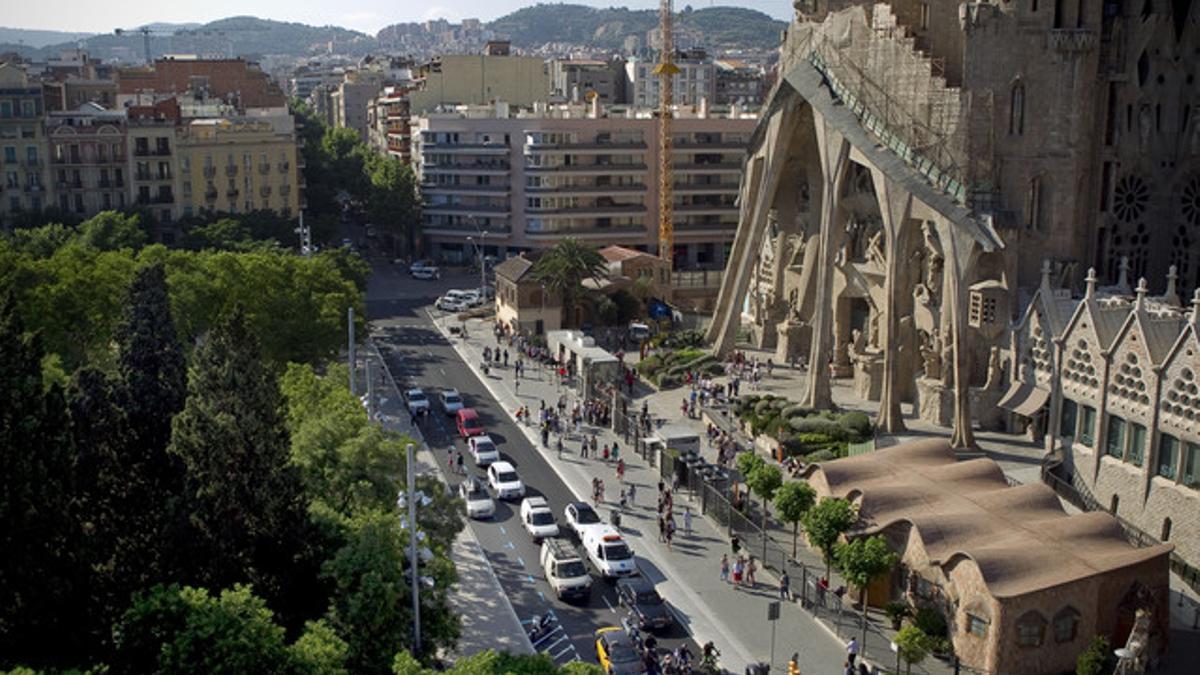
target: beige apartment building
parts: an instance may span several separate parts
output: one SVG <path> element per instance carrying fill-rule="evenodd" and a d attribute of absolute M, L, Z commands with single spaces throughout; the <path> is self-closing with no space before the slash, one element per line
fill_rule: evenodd
<path fill-rule="evenodd" d="M 486 105 L 500 100 L 515 106 L 531 106 L 537 101 L 545 101 L 550 90 L 550 80 L 547 65 L 541 58 L 512 55 L 494 52 L 468 55 L 445 55 L 423 66 L 417 76 L 424 82 L 420 90 L 409 93 L 410 106 L 414 113 L 430 111 L 441 105 Z"/>
<path fill-rule="evenodd" d="M 568 235 L 602 246 L 614 244 L 656 253 L 658 240 L 658 121 L 645 109 L 602 108 L 597 100 L 592 106 L 536 104 L 531 110 L 514 111 L 505 105 L 460 108 L 453 112 L 423 115 L 414 122 L 414 160 L 424 196 L 424 234 L 432 254 L 453 262 L 476 253 L 474 242 L 483 239 L 485 253 L 503 258 L 518 252 L 549 247 Z M 680 109 L 674 127 L 675 181 L 675 264 L 677 269 L 722 269 L 737 225 L 736 197 L 745 149 L 756 121 L 752 117 L 702 109 L 698 114 Z"/>
<path fill-rule="evenodd" d="M 288 218 L 296 214 L 302 206 L 303 179 L 299 177 L 297 147 L 291 116 L 277 117 L 247 117 L 194 120 L 181 127 L 178 145 L 180 187 L 179 212 L 183 217 L 206 211 L 242 213 L 258 210 L 272 210 Z"/>

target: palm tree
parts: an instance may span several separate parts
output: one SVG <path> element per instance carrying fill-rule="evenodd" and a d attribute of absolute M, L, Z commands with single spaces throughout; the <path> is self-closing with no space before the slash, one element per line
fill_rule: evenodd
<path fill-rule="evenodd" d="M 533 278 L 543 284 L 548 291 L 555 293 L 561 297 L 565 315 L 563 323 L 564 327 L 569 327 L 577 313 L 577 306 L 584 292 L 582 282 L 586 279 L 600 280 L 607 277 L 606 261 L 596 248 L 569 237 L 561 241 L 538 257 L 533 268 Z"/>

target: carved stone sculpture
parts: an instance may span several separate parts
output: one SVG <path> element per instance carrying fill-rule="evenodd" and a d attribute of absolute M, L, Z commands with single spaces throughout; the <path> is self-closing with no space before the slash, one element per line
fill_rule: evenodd
<path fill-rule="evenodd" d="M 1001 387 L 1002 373 L 1000 354 L 1000 348 L 994 345 L 990 350 L 987 367 L 987 378 L 984 385 L 984 389 L 990 391 L 999 391 Z"/>

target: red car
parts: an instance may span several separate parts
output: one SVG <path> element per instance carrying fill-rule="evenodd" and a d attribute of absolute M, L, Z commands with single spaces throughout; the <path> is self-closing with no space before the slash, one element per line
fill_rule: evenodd
<path fill-rule="evenodd" d="M 461 437 L 465 439 L 475 436 L 484 434 L 485 431 L 477 413 L 473 408 L 463 408 L 456 413 L 456 427 Z"/>

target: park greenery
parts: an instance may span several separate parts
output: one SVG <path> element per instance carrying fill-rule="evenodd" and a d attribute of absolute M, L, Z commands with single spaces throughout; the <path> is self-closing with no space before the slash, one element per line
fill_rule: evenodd
<path fill-rule="evenodd" d="M 863 614 L 863 625 L 866 626 L 869 601 L 869 587 L 877 579 L 893 571 L 900 557 L 890 549 L 882 536 L 875 535 L 868 537 L 856 538 L 846 542 L 840 542 L 834 546 L 834 556 L 839 570 L 846 581 L 860 590 L 860 602 Z"/>
<path fill-rule="evenodd" d="M 933 649 L 933 639 L 915 625 L 906 625 L 900 629 L 893 639 L 897 652 L 898 658 L 903 659 L 906 666 L 906 672 L 911 672 L 911 666 L 922 662 Z"/>
<path fill-rule="evenodd" d="M 825 461 L 846 456 L 850 444 L 869 440 L 874 435 L 870 418 L 864 413 L 809 409 L 781 397 L 770 394 L 749 394 L 739 397 L 733 404 L 732 411 L 754 436 L 765 434 L 777 442 L 783 457 L 800 457 L 809 462 Z"/>
<path fill-rule="evenodd" d="M 344 340 L 348 307 L 362 311 L 366 267 L 342 250 L 305 257 L 268 245 L 233 251 L 150 246 L 134 215 L 104 214 L 77 226 L 45 225 L 0 240 L 0 466 L 0 668 L 137 672 L 391 673 L 398 653 L 413 650 L 407 542 L 394 499 L 405 481 L 404 438 L 378 428 L 348 389 L 345 369 L 330 365 Z M 457 580 L 448 549 L 463 525 L 461 506 L 433 477 L 418 477 L 417 485 L 433 502 L 417 514 L 431 557 L 419 564 L 434 586 L 421 594 L 423 649 L 414 657 L 424 664 L 455 643 L 460 629 L 446 598 Z"/>
<path fill-rule="evenodd" d="M 715 356 L 702 349 L 694 347 L 681 347 L 681 348 L 661 350 L 648 356 L 637 364 L 638 374 L 662 390 L 678 386 L 683 382 L 685 374 L 689 372 L 698 372 L 710 376 L 717 376 L 724 372 L 723 367 Z"/>

